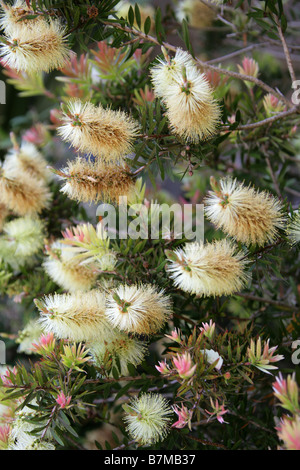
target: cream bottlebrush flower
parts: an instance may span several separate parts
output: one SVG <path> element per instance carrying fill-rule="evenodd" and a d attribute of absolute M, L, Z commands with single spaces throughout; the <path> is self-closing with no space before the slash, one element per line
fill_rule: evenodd
<path fill-rule="evenodd" d="M 75 294 L 57 294 L 45 296 L 43 300 L 36 300 L 35 302 L 39 310 L 41 316 L 39 320 L 43 330 L 47 333 L 52 332 L 58 339 L 68 339 L 74 341 L 91 341 L 97 339 L 102 340 L 106 338 L 111 328 L 105 317 L 105 295 L 101 292 L 97 290 L 86 292 L 79 292 Z"/>
<path fill-rule="evenodd" d="M 90 102 L 83 102 L 78 99 L 74 99 L 67 102 L 67 107 L 62 118 L 63 125 L 58 128 L 58 132 L 64 140 L 68 142 L 79 151 L 91 155 L 97 156 L 107 161 L 114 161 L 119 160 L 132 150 L 132 144 L 137 134 L 138 124 L 128 115 L 121 111 L 115 111 L 108 109 L 104 109 L 101 105 L 95 106 Z"/>
<path fill-rule="evenodd" d="M 242 251 L 236 252 L 235 246 L 227 240 L 222 240 L 204 244 L 201 242 L 188 243 L 182 248 L 177 249 L 174 251 L 167 251 L 166 254 L 169 259 L 169 264 L 166 268 L 174 282 L 175 286 L 186 292 L 202 296 L 213 296 L 230 295 L 242 289 L 250 276 L 244 271 L 247 263 L 244 259 L 245 255 Z"/>
<path fill-rule="evenodd" d="M 172 313 L 170 297 L 164 294 L 164 290 L 158 290 L 156 287 L 149 284 L 143 284 L 139 285 L 121 285 L 117 288 L 113 290 L 107 299 L 105 315 L 112 326 L 121 330 L 138 334 L 150 335 L 155 333 L 161 329 L 166 321 Z"/>
<path fill-rule="evenodd" d="M 65 245 L 59 242 L 54 242 L 47 249 L 48 259 L 43 263 L 43 267 L 52 280 L 65 290 L 76 293 L 78 291 L 87 291 L 91 289 L 95 283 L 97 278 L 96 265 L 94 264 L 81 264 L 81 261 L 74 257 L 77 256 Z"/>
<path fill-rule="evenodd" d="M 41 180 L 47 181 L 50 177 L 50 173 L 47 167 L 47 163 L 43 156 L 38 150 L 34 144 L 24 141 L 23 141 L 20 148 L 14 148 L 10 151 L 6 157 L 3 165 L 3 169 L 13 175 L 17 178 L 19 174 L 28 173 L 32 177 Z"/>
<path fill-rule="evenodd" d="M 263 104 L 267 117 L 270 117 L 277 113 L 281 112 L 285 110 L 285 106 L 283 102 L 281 101 L 276 97 L 270 93 L 266 95 L 265 96 L 263 100 Z"/>
<path fill-rule="evenodd" d="M 52 197 L 48 187 L 41 181 L 33 178 L 25 172 L 16 177 L 10 173 L 12 172 L 0 168 L 0 203 L 4 204 L 8 209 L 21 216 L 29 215 L 33 215 L 41 212 L 43 209 L 48 208 Z"/>
<path fill-rule="evenodd" d="M 282 212 L 282 205 L 278 199 L 265 191 L 260 192 L 249 186 L 245 186 L 236 180 L 227 177 L 220 180 L 219 185 L 213 182 L 214 191 L 210 191 L 208 196 L 204 200 L 206 215 L 213 224 L 237 240 L 247 245 L 254 244 L 261 246 L 268 242 L 273 242 L 277 235 L 278 228 L 284 228 L 285 218 Z"/>
<path fill-rule="evenodd" d="M 196 67 L 195 62 L 191 55 L 187 52 L 177 48 L 174 58 L 170 58 L 164 48 L 162 48 L 164 55 L 164 59 L 158 58 L 158 63 L 153 66 L 150 71 L 152 83 L 154 88 L 155 95 L 160 98 L 165 102 L 169 87 L 173 82 L 178 73 L 182 72 L 183 68 L 187 69 L 191 67 Z"/>
<path fill-rule="evenodd" d="M 19 218 L 12 220 L 4 225 L 3 229 L 3 233 L 0 237 L 0 257 L 8 263 L 16 267 L 21 265 L 27 261 L 31 257 L 43 248 L 44 234 L 44 227 L 42 222 L 38 219 L 32 219 L 28 217 L 23 218 Z"/>
<path fill-rule="evenodd" d="M 131 176 L 129 167 L 126 165 L 107 164 L 98 159 L 95 163 L 82 159 L 78 158 L 74 161 L 69 161 L 66 166 L 59 174 L 66 182 L 60 190 L 71 199 L 77 200 L 79 202 L 93 202 L 106 201 L 119 202 L 120 198 L 124 196 L 129 196 L 135 189 L 135 183 L 133 177 Z"/>
<path fill-rule="evenodd" d="M 23 330 L 19 332 L 17 337 L 16 342 L 19 345 L 17 351 L 19 353 L 25 353 L 29 355 L 33 354 L 33 343 L 38 341 L 42 334 L 42 330 L 40 324 L 35 320 L 30 320 Z"/>
<path fill-rule="evenodd" d="M 29 29 L 34 26 L 38 22 L 45 22 L 44 17 L 36 15 L 35 18 L 26 19 L 27 15 L 34 16 L 34 11 L 27 4 L 24 0 L 16 0 L 13 5 L 4 4 L 4 2 L 1 3 L 2 10 L 0 14 L 0 25 L 4 30 L 5 34 L 11 34 L 20 30 L 25 29 Z"/>
<path fill-rule="evenodd" d="M 139 397 L 135 397 L 127 404 L 122 406 L 126 413 L 124 420 L 127 424 L 127 431 L 134 440 L 144 445 L 149 445 L 164 440 L 169 430 L 170 417 L 172 411 L 164 397 L 158 394 L 146 393 L 148 394 L 143 394 Z"/>
<path fill-rule="evenodd" d="M 117 359 L 119 362 L 121 375 L 125 376 L 129 374 L 128 369 L 128 364 L 132 364 L 134 366 L 138 366 L 143 361 L 147 351 L 146 343 L 134 338 L 132 338 L 125 333 L 112 331 L 110 336 L 109 336 L 103 341 L 96 341 L 88 344 L 88 347 L 96 365 L 104 367 L 107 362 L 111 362 L 111 367 L 117 367 Z"/>
<path fill-rule="evenodd" d="M 67 40 L 65 36 L 65 30 L 57 19 L 48 21 L 39 21 L 35 23 L 31 27 L 14 29 L 6 36 L 6 43 L 0 43 L 1 55 L 4 60 L 4 64 L 13 69 L 31 74 L 42 72 L 50 72 L 51 70 L 61 68 L 70 56 L 70 51 L 67 45 Z"/>
<path fill-rule="evenodd" d="M 290 242 L 294 245 L 298 244 L 300 241 L 300 214 L 298 210 L 296 213 L 295 211 L 293 218 L 289 223 L 287 228 L 287 232 Z"/>
<path fill-rule="evenodd" d="M 200 28 L 198 29 L 209 27 L 214 19 L 215 15 L 215 11 L 213 7 L 212 2 L 207 2 L 205 3 L 200 0 L 183 0 L 178 3 L 175 13 L 177 19 L 181 24 L 184 18 L 188 21 L 189 25 L 195 28 Z"/>
<path fill-rule="evenodd" d="M 205 75 L 200 73 L 197 67 L 188 67 L 183 72 L 175 75 L 173 81 L 170 85 L 167 92 L 165 101 L 167 109 L 167 114 L 170 124 L 171 130 L 180 137 L 187 140 L 195 143 L 208 138 L 216 133 L 221 113 L 219 103 L 214 99 L 212 89 Z"/>

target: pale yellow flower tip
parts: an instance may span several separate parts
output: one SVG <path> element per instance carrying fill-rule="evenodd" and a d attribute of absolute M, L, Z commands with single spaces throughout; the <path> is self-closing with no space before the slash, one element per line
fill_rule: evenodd
<path fill-rule="evenodd" d="M 14 171 L 0 168 L 0 202 L 10 210 L 16 214 L 21 216 L 38 214 L 44 209 L 49 207 L 52 197 L 51 193 L 46 185 L 43 181 L 33 178 L 26 172 L 18 172 L 17 176 Z"/>
<path fill-rule="evenodd" d="M 186 292 L 200 296 L 213 296 L 230 295 L 242 289 L 246 283 L 249 277 L 245 270 L 246 264 L 245 253 L 241 252 L 236 252 L 235 246 L 227 240 L 222 240 L 211 243 L 187 243 L 183 248 L 179 248 L 171 252 L 166 253 L 169 259 L 169 263 L 166 268 L 174 282 L 175 286 Z"/>
<path fill-rule="evenodd" d="M 75 161 L 69 161 L 66 167 L 59 173 L 65 182 L 60 191 L 65 193 L 69 198 L 81 202 L 87 202 L 87 203 L 103 201 L 108 202 L 119 202 L 119 199 L 125 196 L 129 197 L 135 188 L 135 182 L 130 173 L 129 167 L 125 164 L 107 164 L 101 160 L 98 160 L 94 163 L 78 157 Z"/>
<path fill-rule="evenodd" d="M 138 128 L 138 124 L 128 115 L 124 112 L 120 111 L 114 111 L 110 109 L 104 109 L 101 105 L 95 106 L 90 102 L 84 102 L 78 99 L 73 99 L 68 102 L 67 107 L 64 111 L 64 115 L 62 119 L 63 125 L 58 128 L 58 132 L 64 140 L 68 142 L 79 151 L 91 155 L 97 156 L 107 161 L 115 161 L 121 159 L 132 150 L 132 144 L 137 134 Z"/>
<path fill-rule="evenodd" d="M 130 286 L 125 284 L 120 286 L 112 292 L 107 299 L 105 315 L 110 324 L 115 328 L 121 330 L 138 334 L 150 335 L 155 333 L 161 329 L 166 321 L 172 315 L 171 302 L 170 297 L 165 294 L 163 290 L 158 290 L 156 287 L 149 284 L 133 285 Z"/>
<path fill-rule="evenodd" d="M 144 393 L 139 397 L 135 397 L 128 403 L 130 404 L 122 405 L 126 413 L 124 420 L 127 425 L 127 431 L 134 440 L 142 444 L 142 445 L 151 444 L 164 440 L 169 431 L 170 425 L 170 417 L 173 413 L 167 401 L 163 396 L 158 394 Z"/>
<path fill-rule="evenodd" d="M 6 36 L 6 43 L 1 43 L 1 56 L 3 57 L 5 65 L 13 69 L 31 74 L 42 72 L 49 72 L 54 69 L 58 69 L 64 66 L 66 60 L 70 58 L 71 52 L 67 44 L 67 39 L 65 35 L 65 29 L 58 20 L 45 21 L 36 22 L 29 27 L 16 28 L 12 28 Z"/>
<path fill-rule="evenodd" d="M 52 280 L 65 290 L 75 294 L 78 291 L 87 291 L 91 289 L 95 283 L 97 278 L 97 273 L 95 269 L 96 268 L 94 264 L 81 264 L 81 260 L 76 257 L 76 253 L 72 252 L 69 247 L 59 242 L 54 242 L 48 249 L 48 258 L 43 262 L 43 267 Z"/>
<path fill-rule="evenodd" d="M 102 340 L 106 338 L 111 328 L 105 317 L 105 295 L 100 291 L 95 290 L 87 292 L 79 292 L 75 294 L 57 294 L 45 296 L 43 300 L 36 300 L 35 302 L 40 312 L 40 321 L 43 330 L 47 333 L 51 332 L 58 338 L 63 339 L 67 339 L 78 342 L 83 341 L 92 341 L 97 339 Z"/>
<path fill-rule="evenodd" d="M 206 215 L 213 224 L 237 240 L 247 245 L 254 244 L 261 246 L 269 242 L 273 242 L 277 235 L 278 229 L 284 228 L 285 218 L 282 212 L 282 204 L 278 199 L 265 191 L 260 192 L 253 188 L 228 177 L 220 180 L 219 184 L 209 194 L 204 201 Z"/>

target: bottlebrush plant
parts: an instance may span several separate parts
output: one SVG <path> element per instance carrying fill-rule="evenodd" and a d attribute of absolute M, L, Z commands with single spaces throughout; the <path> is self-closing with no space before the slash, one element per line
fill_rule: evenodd
<path fill-rule="evenodd" d="M 14 0 L 1 2 L 0 27 L 1 84 L 0 153 L 0 438 L 0 450 L 225 450 L 300 450 L 299 374 L 300 346 L 299 177 L 300 148 L 299 123 L 299 64 L 297 39 L 300 17 L 295 0 L 210 0 L 179 0 L 126 2 L 115 0 Z"/>

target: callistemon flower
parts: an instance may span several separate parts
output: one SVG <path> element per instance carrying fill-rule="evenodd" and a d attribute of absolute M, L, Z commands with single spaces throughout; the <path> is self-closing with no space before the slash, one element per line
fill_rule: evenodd
<path fill-rule="evenodd" d="M 295 414 L 300 411 L 299 396 L 299 392 L 296 380 L 295 379 L 295 374 L 286 376 L 288 377 L 285 380 L 280 372 L 273 385 L 274 396 L 281 402 L 281 406 L 289 411 L 293 414 Z"/>
<path fill-rule="evenodd" d="M 16 218 L 4 224 L 2 236 L 0 240 L 0 255 L 3 260 L 16 267 L 23 264 L 32 256 L 39 252 L 43 248 L 44 232 L 44 227 L 42 221 L 37 218 L 25 217 L 19 217 L 21 218 Z"/>
<path fill-rule="evenodd" d="M 32 344 L 33 348 L 31 349 L 36 353 L 41 355 L 45 355 L 49 354 L 54 351 L 56 344 L 56 342 L 53 333 L 49 332 L 51 333 L 46 334 L 42 334 L 37 344 Z"/>
<path fill-rule="evenodd" d="M 22 216 L 39 214 L 44 209 L 49 207 L 52 196 L 45 182 L 32 177 L 26 172 L 18 173 L 18 175 L 6 169 L 0 167 L 0 202 L 17 215 Z"/>
<path fill-rule="evenodd" d="M 187 352 L 181 355 L 178 352 L 177 356 L 173 357 L 173 363 L 177 372 L 182 379 L 189 379 L 194 375 L 197 365 L 193 365 L 192 359 L 190 354 Z"/>
<path fill-rule="evenodd" d="M 181 343 L 180 332 L 180 330 L 175 328 L 171 333 L 171 335 L 169 335 L 165 334 L 166 337 L 178 343 Z"/>
<path fill-rule="evenodd" d="M 247 245 L 254 244 L 261 246 L 268 242 L 272 243 L 277 236 L 279 228 L 284 228 L 285 218 L 282 212 L 282 205 L 280 201 L 266 191 L 258 191 L 252 187 L 245 185 L 230 177 L 226 177 L 221 179 L 218 184 L 212 177 L 211 182 L 213 189 L 204 200 L 205 208 L 205 214 L 214 225 L 239 241 Z"/>
<path fill-rule="evenodd" d="M 3 29 L 6 34 L 9 34 L 24 29 L 34 27 L 36 23 L 45 21 L 43 17 L 38 15 L 35 18 L 33 9 L 29 7 L 27 2 L 23 0 L 15 0 L 14 5 L 9 5 L 1 1 L 0 25 Z M 26 19 L 26 16 L 30 16 L 30 19 Z"/>
<path fill-rule="evenodd" d="M 107 331 L 111 328 L 105 317 L 105 296 L 101 291 L 95 290 L 87 292 L 78 292 L 75 294 L 57 294 L 45 296 L 43 300 L 35 300 L 36 305 L 40 311 L 40 322 L 44 331 L 48 333 L 52 332 L 57 337 L 61 339 L 68 339 L 74 341 L 89 341 L 106 337 Z"/>
<path fill-rule="evenodd" d="M 225 409 L 224 402 L 221 406 L 216 398 L 215 403 L 214 402 L 212 398 L 210 398 L 211 408 L 212 406 L 213 411 L 211 412 L 205 410 L 211 417 L 215 416 L 219 422 L 219 423 L 223 424 L 224 423 L 229 424 L 224 420 L 223 416 L 227 413 L 228 413 L 228 410 Z"/>
<path fill-rule="evenodd" d="M 161 290 L 150 284 L 130 285 L 125 284 L 118 287 L 111 292 L 107 299 L 105 314 L 108 321 L 112 327 L 129 332 L 148 335 L 153 334 L 160 330 L 172 313 L 170 297 Z"/>
<path fill-rule="evenodd" d="M 166 375 L 164 374 L 169 374 L 170 372 L 169 366 L 167 364 L 166 359 L 163 363 L 163 361 L 160 362 L 159 360 L 158 364 L 160 365 L 155 365 L 155 367 L 161 374 Z"/>
<path fill-rule="evenodd" d="M 215 331 L 215 324 L 211 319 L 209 323 L 205 322 L 202 322 L 203 327 L 200 327 L 200 331 L 203 332 L 204 336 L 205 336 L 209 339 L 212 339 L 214 335 Z"/>
<path fill-rule="evenodd" d="M 70 396 L 65 396 L 65 395 L 62 391 L 58 396 L 56 400 L 57 404 L 60 405 L 60 409 L 62 409 L 66 408 L 70 404 L 72 397 Z"/>
<path fill-rule="evenodd" d="M 253 77 L 253 78 L 257 78 L 259 72 L 259 68 L 258 64 L 255 60 L 250 58 L 244 57 L 243 62 L 242 60 L 242 65 L 238 64 L 237 66 L 240 74 L 241 74 Z M 246 81 L 246 85 L 250 88 L 254 86 L 253 82 Z"/>
<path fill-rule="evenodd" d="M 173 82 L 176 76 L 176 74 L 181 72 L 183 67 L 187 69 L 191 67 L 195 67 L 195 62 L 191 55 L 185 51 L 177 49 L 174 57 L 170 58 L 167 54 L 166 50 L 162 46 L 162 51 L 164 55 L 164 59 L 158 58 L 158 63 L 153 66 L 150 71 L 152 83 L 154 88 L 155 95 L 160 98 L 165 102 L 169 87 Z"/>
<path fill-rule="evenodd" d="M 24 172 L 35 178 L 44 181 L 48 181 L 50 173 L 47 167 L 47 163 L 42 154 L 38 150 L 34 144 L 24 141 L 23 141 L 20 147 L 14 148 L 10 150 L 6 157 L 3 165 L 3 169 L 7 171 L 12 175 L 19 176 L 17 175 Z"/>
<path fill-rule="evenodd" d="M 274 352 L 275 352 L 278 346 L 275 346 L 271 348 L 269 346 L 269 339 L 265 342 L 262 350 L 262 344 L 260 336 L 257 341 L 251 339 L 250 347 L 247 350 L 247 355 L 251 364 L 260 370 L 265 373 L 270 374 L 269 370 L 274 370 L 279 368 L 270 363 L 278 362 L 284 359 L 284 355 L 278 355 L 274 356 Z"/>
<path fill-rule="evenodd" d="M 8 448 L 10 435 L 11 433 L 11 426 L 9 425 L 1 425 L 0 423 L 0 450 L 5 450 Z"/>
<path fill-rule="evenodd" d="M 48 20 L 32 23 L 31 27 L 15 28 L 6 35 L 5 42 L 0 45 L 2 55 L 7 66 L 18 71 L 22 71 L 31 74 L 42 72 L 50 72 L 51 70 L 61 68 L 70 56 L 70 51 L 67 44 L 67 39 L 65 33 L 65 29 L 58 20 Z"/>
<path fill-rule="evenodd" d="M 285 450 L 300 450 L 300 416 L 296 414 L 296 416 L 292 418 L 288 417 L 284 417 L 279 425 L 276 429 L 278 434 L 279 439 L 283 441 Z"/>
<path fill-rule="evenodd" d="M 177 414 L 178 418 L 178 419 L 174 424 L 173 422 L 172 427 L 174 427 L 178 429 L 181 429 L 185 427 L 190 421 L 190 414 L 188 408 L 181 404 L 181 409 L 180 407 L 175 405 L 173 406 L 172 407 L 173 411 Z"/>
<path fill-rule="evenodd" d="M 76 253 L 72 252 L 69 247 L 59 242 L 53 242 L 50 247 L 46 246 L 48 257 L 43 263 L 43 267 L 52 280 L 53 280 L 66 291 L 73 292 L 90 290 L 96 282 L 97 274 L 97 268 L 95 263 L 83 264 L 81 263 L 80 259 L 76 258 Z"/>
<path fill-rule="evenodd" d="M 189 67 L 176 75 L 171 85 L 169 86 L 166 98 L 167 115 L 169 120 L 171 131 L 180 137 L 190 142 L 197 143 L 210 137 L 216 133 L 221 114 L 220 107 L 213 95 L 213 91 L 205 75 L 199 71 L 196 67 Z"/>
<path fill-rule="evenodd" d="M 283 102 L 281 101 L 276 97 L 270 93 L 264 97 L 263 102 L 264 108 L 268 117 L 270 117 L 276 113 L 277 113 L 281 112 L 285 110 L 285 106 Z"/>
<path fill-rule="evenodd" d="M 207 1 L 209 2 L 204 3 L 200 0 L 181 0 L 177 5 L 175 12 L 178 22 L 181 23 L 184 19 L 187 20 L 190 26 L 196 28 L 200 29 L 209 27 L 211 25 L 216 13 L 212 5 L 213 2 Z"/>
<path fill-rule="evenodd" d="M 132 144 L 137 134 L 138 128 L 138 124 L 128 115 L 124 112 L 120 111 L 114 111 L 110 109 L 104 109 L 101 105 L 95 106 L 90 102 L 83 102 L 78 99 L 73 99 L 68 102 L 62 118 L 63 125 L 58 128 L 58 132 L 64 140 L 71 143 L 78 151 L 100 157 L 107 161 L 115 161 L 121 159 L 132 150 Z"/>
<path fill-rule="evenodd" d="M 164 440 L 169 430 L 170 417 L 172 411 L 164 397 L 158 394 L 144 393 L 139 397 L 135 397 L 127 404 L 122 406 L 126 413 L 124 420 L 127 424 L 127 431 L 133 439 L 143 445 L 147 445 Z"/>
<path fill-rule="evenodd" d="M 292 219 L 289 223 L 287 229 L 287 234 L 290 241 L 292 245 L 297 245 L 300 241 L 300 212 L 298 211 L 296 212 L 295 212 Z"/>
<path fill-rule="evenodd" d="M 203 350 L 200 350 L 201 352 L 205 357 L 205 358 L 209 364 L 213 364 L 214 362 L 218 360 L 218 361 L 215 366 L 215 369 L 220 370 L 223 364 L 223 359 L 219 354 L 219 353 L 211 349 L 207 349 Z"/>
<path fill-rule="evenodd" d="M 246 264 L 245 255 L 242 251 L 238 252 L 233 244 L 227 240 L 222 240 L 210 243 L 196 242 L 186 244 L 183 248 L 179 248 L 173 251 L 165 251 L 170 263 L 165 268 L 174 282 L 175 286 L 186 292 L 200 296 L 212 296 L 229 295 L 242 289 L 246 283 L 249 277 L 245 270 Z"/>
<path fill-rule="evenodd" d="M 76 160 L 68 162 L 66 167 L 56 173 L 65 181 L 61 191 L 71 199 L 81 202 L 97 202 L 101 201 L 108 202 L 119 202 L 120 198 L 125 196 L 128 197 L 135 187 L 135 183 L 129 168 L 126 164 L 107 164 L 101 160 L 97 160 L 93 163 L 84 159 L 77 158 Z"/>

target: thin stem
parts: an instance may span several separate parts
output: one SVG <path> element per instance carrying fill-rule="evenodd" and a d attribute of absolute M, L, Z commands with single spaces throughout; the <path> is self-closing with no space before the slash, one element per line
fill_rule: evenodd
<path fill-rule="evenodd" d="M 289 49 L 285 40 L 281 26 L 279 22 L 278 18 L 276 18 L 275 21 L 278 31 L 280 39 L 281 40 L 288 68 L 292 82 L 294 82 L 296 81 L 296 77 L 291 58 L 290 54 Z"/>

